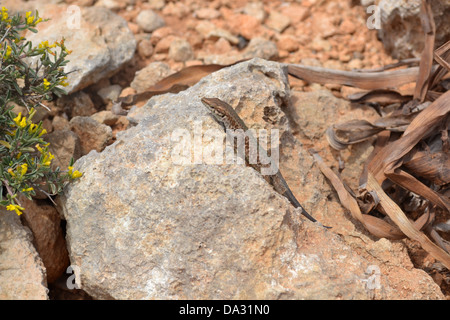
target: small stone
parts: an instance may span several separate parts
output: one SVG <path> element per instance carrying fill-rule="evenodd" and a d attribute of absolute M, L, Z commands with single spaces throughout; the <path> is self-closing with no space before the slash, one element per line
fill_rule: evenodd
<path fill-rule="evenodd" d="M 290 18 L 292 26 L 293 25 L 295 25 L 303 21 L 310 16 L 310 9 L 306 7 L 296 4 L 290 3 L 288 6 L 284 7 L 280 10 L 280 13 Z"/>
<path fill-rule="evenodd" d="M 260 32 L 261 25 L 261 21 L 253 16 L 245 14 L 239 14 L 230 23 L 231 25 L 231 29 L 234 33 L 239 34 L 246 39 L 251 39 L 257 36 Z"/>
<path fill-rule="evenodd" d="M 189 42 L 183 39 L 176 39 L 170 44 L 169 53 L 169 58 L 170 58 L 178 62 L 183 62 L 194 59 L 194 52 L 192 47 Z"/>
<path fill-rule="evenodd" d="M 178 39 L 181 39 L 178 37 L 173 35 L 169 35 L 169 36 L 163 38 L 155 45 L 154 52 L 157 53 L 168 53 L 170 46 L 172 42 Z"/>
<path fill-rule="evenodd" d="M 236 45 L 237 44 L 239 43 L 239 38 L 233 35 L 228 31 L 220 28 L 217 28 L 213 30 L 206 36 L 206 38 L 211 39 L 216 39 L 223 38 L 227 40 L 231 43 Z"/>
<path fill-rule="evenodd" d="M 147 1 L 150 8 L 156 10 L 161 10 L 166 4 L 165 5 L 165 0 L 149 0 Z"/>
<path fill-rule="evenodd" d="M 102 98 L 102 100 L 105 104 L 111 101 L 115 101 L 119 96 L 122 89 L 120 85 L 115 84 L 115 85 L 108 86 L 101 89 L 96 93 Z"/>
<path fill-rule="evenodd" d="M 55 157 L 52 162 L 51 165 L 54 170 L 56 167 L 65 168 L 69 165 L 71 158 L 75 160 L 79 159 L 82 155 L 81 142 L 77 134 L 71 131 L 70 130 L 70 125 L 66 125 L 68 127 L 61 130 L 56 130 L 50 134 L 46 135 L 45 140 L 50 143 L 49 150 Z"/>
<path fill-rule="evenodd" d="M 264 6 L 262 2 L 251 2 L 246 4 L 242 11 L 244 13 L 247 15 L 254 17 L 256 19 L 261 23 L 264 19 L 266 15 L 264 8 Z"/>
<path fill-rule="evenodd" d="M 157 14 L 152 10 L 141 10 L 136 18 L 136 23 L 146 32 L 152 32 L 157 29 L 162 27 L 166 24 L 163 18 Z"/>
<path fill-rule="evenodd" d="M 313 50 L 318 51 L 323 51 L 328 52 L 330 51 L 332 47 L 330 42 L 328 40 L 320 38 L 319 36 L 318 36 L 314 38 L 310 44 L 310 48 Z"/>
<path fill-rule="evenodd" d="M 171 16 L 175 16 L 179 18 L 182 18 L 190 13 L 189 7 L 188 7 L 184 4 L 181 2 L 169 2 L 162 10 L 162 14 L 165 15 Z"/>
<path fill-rule="evenodd" d="M 340 53 L 339 54 L 339 60 L 342 62 L 349 62 L 351 59 L 352 58 L 351 55 L 343 52 L 342 52 Z"/>
<path fill-rule="evenodd" d="M 69 120 L 68 120 L 64 117 L 56 115 L 53 119 L 52 124 L 54 131 L 69 130 Z"/>
<path fill-rule="evenodd" d="M 72 118 L 69 124 L 72 131 L 76 133 L 80 137 L 81 145 L 82 155 L 87 155 L 90 151 L 95 150 L 99 152 L 103 151 L 108 144 L 112 138 L 112 130 L 109 126 L 102 124 L 95 120 L 90 117 L 83 117 L 77 116 Z"/>
<path fill-rule="evenodd" d="M 290 24 L 290 18 L 282 14 L 275 11 L 272 11 L 269 15 L 268 19 L 265 23 L 266 26 L 280 33 L 284 31 Z"/>
<path fill-rule="evenodd" d="M 139 25 L 133 22 L 128 22 L 127 25 L 128 23 L 128 27 L 132 32 L 132 33 L 136 35 L 137 34 L 139 33 L 140 29 Z"/>
<path fill-rule="evenodd" d="M 202 8 L 195 11 L 195 15 L 196 15 L 198 19 L 205 19 L 207 20 L 219 18 L 221 15 L 221 13 L 217 10 L 210 8 Z"/>
<path fill-rule="evenodd" d="M 141 57 L 146 58 L 151 57 L 152 55 L 154 50 L 151 40 L 143 39 L 145 40 L 141 40 L 138 45 L 138 53 Z"/>
<path fill-rule="evenodd" d="M 229 52 L 232 48 L 229 42 L 225 39 L 224 38 L 220 38 L 214 45 L 215 49 L 219 52 L 223 54 Z"/>
<path fill-rule="evenodd" d="M 151 35 L 150 40 L 153 46 L 154 46 L 162 39 L 168 36 L 173 34 L 173 32 L 174 32 L 172 28 L 168 26 L 164 26 L 154 31 Z"/>
<path fill-rule="evenodd" d="M 362 69 L 363 67 L 362 60 L 358 58 L 353 58 L 355 59 L 350 60 L 347 65 L 348 69 L 351 70 L 358 69 Z"/>
<path fill-rule="evenodd" d="M 88 94 L 82 91 L 79 91 L 67 96 L 64 96 L 58 100 L 57 105 L 62 106 L 63 110 L 71 117 L 80 116 L 89 116 L 96 112 L 94 104 Z"/>
<path fill-rule="evenodd" d="M 139 93 L 144 91 L 159 81 L 173 73 L 169 66 L 165 63 L 161 62 L 154 62 L 137 72 L 130 86 L 134 89 Z"/>
<path fill-rule="evenodd" d="M 274 59 L 278 57 L 278 50 L 276 44 L 272 41 L 257 37 L 252 39 L 249 43 L 243 55 L 244 58 L 252 58 L 257 57 L 268 60 Z"/>
<path fill-rule="evenodd" d="M 343 20 L 339 27 L 339 33 L 342 34 L 353 34 L 356 30 L 356 24 L 353 22 L 349 20 Z"/>
<path fill-rule="evenodd" d="M 222 37 L 229 41 L 229 42 L 233 44 L 237 44 L 239 42 L 239 38 L 233 35 L 233 34 L 226 30 L 219 28 L 218 28 L 212 23 L 208 21 L 201 21 L 195 28 L 195 30 L 199 33 L 205 38 L 210 39 L 217 40 Z"/>
<path fill-rule="evenodd" d="M 199 23 L 195 25 L 195 30 L 200 34 L 205 37 L 217 27 L 211 22 L 209 21 L 200 21 Z"/>
<path fill-rule="evenodd" d="M 120 94 L 119 97 L 127 97 L 125 96 L 136 94 L 136 90 L 131 87 L 127 87 L 123 89 Z"/>
<path fill-rule="evenodd" d="M 99 122 L 100 123 L 110 126 L 111 126 L 115 125 L 119 118 L 119 116 L 115 114 L 111 111 L 107 110 L 103 110 L 101 111 L 96 113 L 92 115 L 91 114 L 91 118 Z"/>
<path fill-rule="evenodd" d="M 301 60 L 301 64 L 307 66 L 322 67 L 322 65 L 319 60 L 318 60 L 314 58 L 302 58 Z"/>
<path fill-rule="evenodd" d="M 281 35 L 278 40 L 277 45 L 280 50 L 285 50 L 289 52 L 292 52 L 297 51 L 300 45 L 295 36 L 289 35 Z"/>
<path fill-rule="evenodd" d="M 104 7 L 113 11 L 120 11 L 118 10 L 123 9 L 126 7 L 126 3 L 121 1 L 115 0 L 100 0 L 96 2 L 95 5 L 96 6 Z"/>

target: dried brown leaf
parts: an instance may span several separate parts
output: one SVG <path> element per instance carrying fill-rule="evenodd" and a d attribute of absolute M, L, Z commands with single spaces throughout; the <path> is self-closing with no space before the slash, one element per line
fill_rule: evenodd
<path fill-rule="evenodd" d="M 242 60 L 232 64 L 226 65 L 211 64 L 207 65 L 199 65 L 187 67 L 178 72 L 171 75 L 163 79 L 143 92 L 119 98 L 118 102 L 122 102 L 122 106 L 127 106 L 135 104 L 141 101 L 149 100 L 153 96 L 166 93 L 177 93 L 184 90 L 200 81 L 204 77 L 223 68 L 231 66 L 246 60 Z"/>
<path fill-rule="evenodd" d="M 364 89 L 373 90 L 391 88 L 395 88 L 407 83 L 415 82 L 419 73 L 419 67 L 413 67 L 405 69 L 391 71 L 373 72 L 360 72 L 336 70 L 329 69 L 318 67 L 300 65 L 288 64 L 288 73 L 297 78 L 310 82 L 322 84 L 334 84 L 345 85 Z"/>
<path fill-rule="evenodd" d="M 421 19 L 422 27 L 425 33 L 425 44 L 424 49 L 422 53 L 419 68 L 420 68 L 419 75 L 416 82 L 416 86 L 414 94 L 414 98 L 424 102 L 430 83 L 430 76 L 432 71 L 434 48 L 435 38 L 435 34 L 436 30 L 433 15 L 431 8 L 430 0 L 422 0 L 421 10 L 420 15 Z"/>
<path fill-rule="evenodd" d="M 368 177 L 367 190 L 375 192 L 380 200 L 379 204 L 403 233 L 411 239 L 419 242 L 423 248 L 435 258 L 443 263 L 446 267 L 450 269 L 450 255 L 431 241 L 428 237 L 413 225 L 400 208 L 383 190 L 375 177 L 369 172 Z"/>

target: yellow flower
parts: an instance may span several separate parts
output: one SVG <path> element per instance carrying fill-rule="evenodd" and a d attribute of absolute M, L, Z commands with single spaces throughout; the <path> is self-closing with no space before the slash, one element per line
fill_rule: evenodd
<path fill-rule="evenodd" d="M 78 178 L 82 176 L 82 173 L 76 170 L 75 170 L 72 175 L 71 177 L 74 179 Z"/>
<path fill-rule="evenodd" d="M 19 124 L 20 127 L 23 128 L 27 125 L 26 118 L 27 117 L 23 117 Z"/>
<path fill-rule="evenodd" d="M 8 21 L 8 9 L 7 9 L 3 6 L 2 5 L 1 14 L 1 20 L 6 22 L 10 22 L 11 20 L 9 19 Z"/>
<path fill-rule="evenodd" d="M 44 89 L 48 89 L 48 88 L 51 84 L 45 77 L 43 81 L 44 87 Z"/>
<path fill-rule="evenodd" d="M 48 40 L 44 41 L 42 41 L 38 46 L 39 49 L 43 48 L 47 48 L 48 46 Z"/>
<path fill-rule="evenodd" d="M 35 146 L 42 155 L 44 152 L 42 148 L 41 148 L 39 144 L 38 144 Z"/>
<path fill-rule="evenodd" d="M 8 44 L 7 46 L 5 56 L 5 60 L 6 60 L 10 57 L 12 50 L 12 49 Z"/>
<path fill-rule="evenodd" d="M 32 187 L 28 187 L 30 188 L 24 188 L 23 187 L 22 192 L 29 192 L 34 190 L 34 188 Z"/>
<path fill-rule="evenodd" d="M 13 168 L 10 168 L 7 170 L 9 174 L 13 177 L 15 177 L 16 176 L 12 169 Z"/>
<path fill-rule="evenodd" d="M 45 129 L 43 129 L 39 134 L 38 136 L 40 137 L 41 136 L 47 133 L 47 130 Z"/>
<path fill-rule="evenodd" d="M 45 48 L 45 49 L 49 48 L 53 48 L 56 47 L 56 43 L 58 42 L 53 43 L 55 44 L 49 45 L 48 40 L 44 40 L 46 41 L 42 41 L 38 46 L 39 49 Z"/>
<path fill-rule="evenodd" d="M 45 153 L 43 158 L 42 160 L 42 164 L 45 166 L 50 166 L 51 162 L 54 158 L 54 155 L 49 152 L 47 153 Z"/>
<path fill-rule="evenodd" d="M 78 178 L 82 176 L 82 173 L 78 171 L 77 170 L 73 171 L 73 166 L 69 166 L 68 169 L 69 169 L 68 173 L 70 177 L 74 179 Z"/>
<path fill-rule="evenodd" d="M 33 123 L 31 124 L 30 125 L 30 126 L 28 130 L 29 133 L 34 133 L 36 131 L 37 127 L 37 125 Z"/>
<path fill-rule="evenodd" d="M 19 166 L 21 169 L 21 171 L 20 175 L 21 177 L 25 175 L 27 171 L 28 167 L 29 166 L 25 163 L 20 166 Z"/>
<path fill-rule="evenodd" d="M 14 211 L 19 215 L 21 215 L 23 210 L 24 210 L 26 209 L 18 205 L 11 204 L 7 206 L 6 209 L 10 211 Z"/>
<path fill-rule="evenodd" d="M 15 125 L 19 127 L 20 125 L 21 117 L 22 119 L 21 112 L 19 112 L 18 116 L 12 120 L 17 124 Z"/>

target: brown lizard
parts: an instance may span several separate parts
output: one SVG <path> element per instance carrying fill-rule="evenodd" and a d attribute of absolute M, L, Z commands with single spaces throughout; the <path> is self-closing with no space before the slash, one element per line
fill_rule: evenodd
<path fill-rule="evenodd" d="M 259 156 L 257 163 L 250 163 L 249 158 L 249 140 L 254 140 L 255 145 L 260 149 L 261 147 L 257 142 L 255 138 L 247 131 L 248 129 L 244 122 L 230 105 L 223 101 L 217 98 L 202 98 L 201 101 L 208 109 L 219 123 L 226 129 L 237 130 L 241 129 L 245 132 L 248 139 L 245 139 L 245 159 L 247 163 L 260 173 L 263 166 L 260 161 Z M 317 222 L 301 205 L 295 197 L 286 182 L 278 168 L 276 168 L 276 173 L 264 177 L 274 188 L 277 192 L 286 197 L 295 208 L 300 208 L 304 216 L 313 222 Z M 263 153 L 267 154 L 265 149 Z"/>

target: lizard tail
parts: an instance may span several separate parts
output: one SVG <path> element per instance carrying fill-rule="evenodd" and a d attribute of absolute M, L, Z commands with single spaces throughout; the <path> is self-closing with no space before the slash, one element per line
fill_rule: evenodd
<path fill-rule="evenodd" d="M 289 189 L 285 191 L 283 195 L 288 199 L 295 208 L 299 208 L 303 211 L 300 213 L 311 221 L 316 223 L 318 221 L 310 215 L 303 207 L 298 201 Z M 332 228 L 327 226 L 322 225 L 324 227 L 328 229 Z"/>

